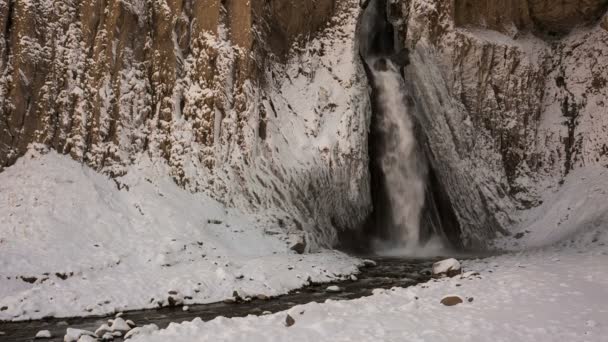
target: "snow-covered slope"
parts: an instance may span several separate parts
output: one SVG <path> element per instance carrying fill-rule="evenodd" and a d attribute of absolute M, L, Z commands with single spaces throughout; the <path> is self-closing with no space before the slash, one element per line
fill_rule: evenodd
<path fill-rule="evenodd" d="M 299 255 L 289 249 L 295 243 L 277 224 L 261 215 L 257 218 L 229 208 L 202 194 L 192 194 L 178 187 L 166 174 L 165 165 L 144 159 L 121 178 L 110 179 L 64 156 L 40 146 L 0 174 L 0 316 L 0 320 L 31 319 L 53 316 L 66 316 L 104 314 L 130 309 L 149 308 L 167 304 L 170 296 L 188 303 L 205 303 L 219 301 L 232 296 L 235 290 L 243 297 L 256 294 L 277 295 L 301 286 L 310 281 L 327 281 L 356 271 L 356 260 L 337 252 L 326 251 L 317 254 Z"/>
<path fill-rule="evenodd" d="M 605 341 L 608 333 L 608 274 L 604 271 L 608 259 L 608 246 L 595 244 L 584 249 L 560 250 L 554 249 L 464 262 L 464 277 L 446 278 L 404 289 L 376 290 L 374 296 L 350 301 L 328 301 L 322 304 L 314 303 L 294 307 L 287 311 L 271 315 L 229 319 L 219 317 L 207 323 L 199 320 L 170 325 L 167 329 L 135 337 L 134 342 L 150 342 L 176 340 L 185 342 L 216 341 L 427 341 L 523 342 L 582 341 L 596 342 Z M 459 296 L 464 303 L 449 307 L 439 303 L 445 296 Z M 286 328 L 285 321 L 288 314 L 296 321 L 294 325 Z"/>

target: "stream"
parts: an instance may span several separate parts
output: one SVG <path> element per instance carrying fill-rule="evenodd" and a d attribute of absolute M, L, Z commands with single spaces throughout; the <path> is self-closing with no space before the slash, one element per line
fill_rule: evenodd
<path fill-rule="evenodd" d="M 377 266 L 361 268 L 356 280 L 351 280 L 321 284 L 314 284 L 301 289 L 292 291 L 285 295 L 266 300 L 254 299 L 248 302 L 232 303 L 218 303 L 199 305 L 190 305 L 188 311 L 184 311 L 181 306 L 125 312 L 122 318 L 132 320 L 139 326 L 154 323 L 162 329 L 166 327 L 171 323 L 178 323 L 199 317 L 206 322 L 220 316 L 227 317 L 243 317 L 251 314 L 258 315 L 283 311 L 297 305 L 313 302 L 323 302 L 329 299 L 336 300 L 349 300 L 372 295 L 374 289 L 387 289 L 395 287 L 406 287 L 430 280 L 431 276 L 431 266 L 437 259 L 419 259 L 374 257 Z M 18 322 L 6 322 L 0 323 L 0 331 L 5 334 L 0 336 L 0 341 L 33 341 L 37 332 L 41 330 L 49 330 L 54 337 L 43 341 L 62 341 L 68 327 L 93 331 L 115 316 L 99 317 L 50 318 L 41 320 Z M 326 291 L 329 285 L 338 285 L 343 291 L 336 293 Z M 123 341 L 119 337 L 112 341 Z"/>

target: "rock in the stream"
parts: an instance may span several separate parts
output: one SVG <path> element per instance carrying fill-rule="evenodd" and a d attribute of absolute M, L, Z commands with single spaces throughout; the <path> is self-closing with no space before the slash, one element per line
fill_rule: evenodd
<path fill-rule="evenodd" d="M 295 321 L 293 317 L 288 314 L 287 314 L 285 322 L 285 326 L 288 327 L 293 326 L 295 323 Z"/>
<path fill-rule="evenodd" d="M 126 332 L 130 330 L 131 330 L 131 328 L 123 318 L 119 317 L 113 321 L 111 328 L 112 332 Z"/>
<path fill-rule="evenodd" d="M 269 298 L 269 297 L 263 294 L 259 294 L 255 297 L 259 300 L 268 300 Z"/>
<path fill-rule="evenodd" d="M 358 279 L 355 275 L 351 275 L 350 278 L 351 281 L 357 281 Z"/>
<path fill-rule="evenodd" d="M 42 331 L 38 331 L 35 336 L 36 339 L 47 339 L 52 338 L 52 335 L 50 331 L 48 330 L 40 330 Z"/>
<path fill-rule="evenodd" d="M 183 306 L 182 310 L 186 312 L 187 311 L 189 311 L 189 306 Z"/>
<path fill-rule="evenodd" d="M 81 338 L 85 336 L 96 338 L 95 334 L 93 332 L 85 330 L 72 328 L 67 328 L 66 333 L 64 337 L 64 342 L 75 342 L 80 341 Z"/>
<path fill-rule="evenodd" d="M 461 297 L 457 296 L 446 296 L 441 300 L 441 304 L 445 305 L 446 306 L 454 306 L 463 303 L 463 301 Z"/>
<path fill-rule="evenodd" d="M 447 276 L 448 277 L 453 277 L 462 273 L 462 269 L 460 264 L 458 260 L 451 258 L 452 259 L 447 259 L 433 264 L 432 272 L 433 278 L 439 278 Z"/>
<path fill-rule="evenodd" d="M 112 331 L 111 327 L 107 324 L 103 324 L 95 331 L 95 335 L 98 337 L 102 337 L 107 333 L 113 332 Z"/>
<path fill-rule="evenodd" d="M 327 293 L 328 292 L 335 293 L 342 292 L 342 288 L 336 285 L 333 285 L 326 288 Z"/>
<path fill-rule="evenodd" d="M 368 267 L 373 267 L 377 266 L 377 263 L 375 261 L 368 259 L 366 259 L 361 262 L 363 262 L 363 266 Z"/>

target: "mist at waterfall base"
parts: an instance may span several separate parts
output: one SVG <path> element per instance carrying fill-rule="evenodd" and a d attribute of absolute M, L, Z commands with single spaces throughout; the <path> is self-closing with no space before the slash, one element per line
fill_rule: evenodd
<path fill-rule="evenodd" d="M 431 236 L 426 242 L 421 240 L 421 217 L 425 203 L 426 180 L 428 171 L 426 163 L 418 148 L 414 128 L 414 114 L 407 104 L 405 84 L 397 66 L 387 58 L 376 58 L 372 63 L 372 71 L 377 92 L 378 105 L 381 112 L 378 128 L 381 134 L 384 148 L 380 157 L 381 170 L 385 178 L 392 222 L 388 230 L 388 238 L 373 238 L 372 247 L 376 254 L 387 256 L 410 256 L 425 257 L 438 255 L 445 251 L 444 244 L 441 238 L 437 236 Z"/>

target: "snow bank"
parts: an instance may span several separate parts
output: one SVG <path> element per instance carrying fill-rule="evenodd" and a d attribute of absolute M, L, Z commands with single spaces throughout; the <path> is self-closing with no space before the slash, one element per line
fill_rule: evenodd
<path fill-rule="evenodd" d="M 542 203 L 539 207 L 519 212 L 519 219 L 521 223 L 516 227 L 512 235 L 498 241 L 497 245 L 502 248 L 513 250 L 520 250 L 541 247 L 556 244 L 567 246 L 583 248 L 590 246 L 608 243 L 608 169 L 598 166 L 592 166 L 575 170 L 565 179 L 563 185 L 549 189 L 543 196 Z"/>
<path fill-rule="evenodd" d="M 289 237 L 278 227 L 267 225 L 262 217 L 246 217 L 236 210 L 228 209 L 202 194 L 192 194 L 181 189 L 167 176 L 162 164 L 153 164 L 144 158 L 123 178 L 112 180 L 66 157 L 53 152 L 31 152 L 0 174 L 0 258 L 0 320 L 36 319 L 48 316 L 100 315 L 131 309 L 149 308 L 170 304 L 169 297 L 180 297 L 184 304 L 216 302 L 231 297 L 235 290 L 243 297 L 256 294 L 277 295 L 304 285 L 309 277 L 314 281 L 328 281 L 357 271 L 356 260 L 337 252 L 325 252 L 303 256 L 289 250 Z"/>
<path fill-rule="evenodd" d="M 482 260 L 465 262 L 465 268 L 477 271 L 480 276 L 445 278 L 405 289 L 376 290 L 374 296 L 348 301 L 328 301 L 322 304 L 314 303 L 299 306 L 273 315 L 228 319 L 221 317 L 206 323 L 198 319 L 191 322 L 170 325 L 167 329 L 145 335 L 138 335 L 132 342 L 150 342 L 176 340 L 184 342 L 205 341 L 432 341 L 494 341 L 498 342 L 517 341 L 605 341 L 608 331 L 608 325 L 605 319 L 608 315 L 608 275 L 605 271 L 608 255 L 607 249 L 595 248 L 590 250 L 548 251 L 497 257 Z M 459 296 L 464 302 L 449 308 L 440 302 L 448 295 Z M 295 321 L 289 328 L 284 325 L 288 314 Z"/>

